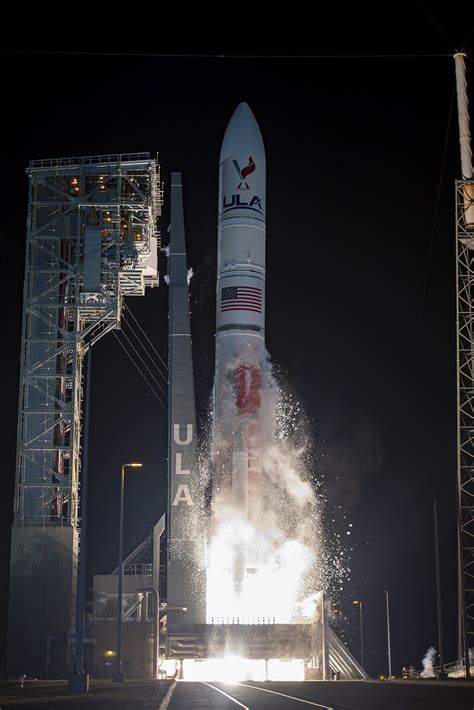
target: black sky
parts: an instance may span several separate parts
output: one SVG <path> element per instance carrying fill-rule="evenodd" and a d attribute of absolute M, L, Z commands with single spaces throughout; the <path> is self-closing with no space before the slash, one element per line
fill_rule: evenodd
<path fill-rule="evenodd" d="M 161 230 L 167 232 L 169 207 L 167 187 L 172 169 L 183 173 L 189 263 L 193 266 L 192 310 L 198 404 L 204 412 L 212 384 L 218 155 L 225 127 L 236 105 L 244 99 L 251 105 L 263 134 L 267 156 L 267 347 L 312 421 L 318 476 L 324 476 L 323 492 L 329 498 L 327 517 L 336 519 L 334 531 L 344 534 L 351 519 L 352 575 L 341 598 L 348 616 L 347 637 L 356 652 L 359 643 L 357 619 L 349 599 L 363 598 L 369 673 L 385 672 L 384 589 L 391 592 L 394 670 L 409 663 L 419 667 L 427 647 L 437 645 L 432 524 L 433 497 L 438 498 L 442 545 L 443 603 L 448 661 L 456 656 L 454 179 L 460 177 L 456 106 L 448 127 L 454 84 L 453 60 L 447 57 L 376 58 L 374 54 L 449 54 L 462 46 L 474 24 L 474 16 L 460 20 L 449 10 L 435 13 L 428 3 L 401 3 L 388 24 L 378 16 L 379 32 L 371 33 L 361 12 L 332 20 L 331 42 L 320 23 L 313 40 L 297 47 L 296 41 L 269 47 L 268 54 L 369 54 L 365 59 L 114 57 L 3 52 L 6 141 L 1 178 L 7 201 L 0 230 L 5 247 L 1 251 L 7 334 L 2 354 L 4 360 L 2 510 L 0 537 L 2 568 L 1 608 L 5 610 L 15 455 L 16 418 L 27 190 L 24 170 L 30 159 L 147 150 L 160 153 L 166 200 Z M 127 481 L 125 546 L 128 551 L 146 535 L 165 507 L 165 415 L 111 335 L 94 349 L 90 463 L 90 572 L 103 573 L 115 566 L 119 468 L 122 462 L 139 456 L 146 467 Z M 131 302 L 131 308 L 160 352 L 166 358 L 167 290 L 165 286 Z M 150 43 L 141 52 L 263 54 L 250 40 L 248 46 L 171 47 Z M 468 60 L 468 79 L 474 84 L 474 65 Z M 441 176 L 438 215 L 432 230 Z M 446 140 L 446 161 L 441 175 Z"/>

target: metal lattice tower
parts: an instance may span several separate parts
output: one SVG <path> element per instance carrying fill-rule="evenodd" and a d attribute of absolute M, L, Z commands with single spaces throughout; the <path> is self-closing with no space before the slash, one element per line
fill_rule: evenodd
<path fill-rule="evenodd" d="M 465 643 L 464 655 L 468 654 L 466 649 L 474 647 L 474 180 L 456 181 L 456 248 L 457 276 L 457 377 L 458 395 L 457 399 L 458 415 L 458 503 L 462 599 L 461 600 L 461 614 Z"/>
<path fill-rule="evenodd" d="M 155 222 L 161 213 L 162 193 L 158 163 L 147 153 L 33 161 L 27 171 L 30 186 L 27 230 L 17 448 L 17 459 L 11 553 L 8 658 L 9 674 L 45 675 L 47 664 L 63 677 L 67 670 L 70 632 L 75 623 L 77 562 L 80 542 L 79 493 L 83 362 L 86 350 L 110 330 L 119 328 L 124 296 L 144 296 L 146 286 L 158 286 L 157 256 L 159 236 Z"/>

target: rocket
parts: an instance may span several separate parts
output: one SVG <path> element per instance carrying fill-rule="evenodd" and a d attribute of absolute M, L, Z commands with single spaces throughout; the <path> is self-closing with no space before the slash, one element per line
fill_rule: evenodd
<path fill-rule="evenodd" d="M 266 166 L 264 145 L 257 122 L 248 104 L 240 103 L 232 116 L 225 133 L 220 154 L 219 177 L 217 287 L 216 300 L 216 365 L 214 385 L 213 445 L 214 449 L 214 470 L 213 499 L 230 501 L 234 510 L 244 518 L 251 519 L 253 494 L 258 468 L 254 452 L 254 446 L 261 407 L 263 370 L 266 357 L 265 340 L 265 206 Z M 235 591 L 241 589 L 245 573 L 256 573 L 240 544 L 233 554 L 232 571 Z"/>

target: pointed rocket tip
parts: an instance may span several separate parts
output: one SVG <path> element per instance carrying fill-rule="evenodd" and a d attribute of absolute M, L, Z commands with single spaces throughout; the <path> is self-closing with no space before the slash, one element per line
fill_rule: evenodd
<path fill-rule="evenodd" d="M 243 101 L 239 103 L 234 112 L 231 119 L 232 120 L 236 114 L 244 115 L 249 113 L 251 117 L 255 120 L 254 114 L 253 113 L 248 103 L 244 101 Z"/>
<path fill-rule="evenodd" d="M 264 148 L 263 141 L 257 121 L 248 103 L 242 101 L 236 108 L 228 124 L 224 137 L 221 150 L 220 163 L 229 157 L 237 154 L 241 152 L 252 152 L 256 153 L 261 152 L 264 156 Z"/>

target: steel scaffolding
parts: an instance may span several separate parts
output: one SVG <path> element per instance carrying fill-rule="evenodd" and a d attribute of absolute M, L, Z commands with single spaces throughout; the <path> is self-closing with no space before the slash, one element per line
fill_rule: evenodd
<path fill-rule="evenodd" d="M 474 198 L 474 180 L 456 181 L 456 241 L 457 323 L 457 477 L 460 567 L 460 614 L 464 640 L 462 652 L 466 659 L 470 658 L 468 649 L 474 647 Z"/>
<path fill-rule="evenodd" d="M 32 161 L 27 171 L 30 185 L 25 269 L 16 473 L 11 557 L 8 660 L 10 674 L 44 675 L 47 647 L 53 672 L 64 676 L 68 659 L 70 634 L 75 622 L 75 595 L 80 536 L 79 501 L 83 360 L 88 348 L 109 331 L 119 328 L 124 296 L 143 296 L 146 287 L 158 286 L 157 262 L 159 242 L 156 218 L 161 214 L 162 192 L 158 162 L 147 153 Z"/>

